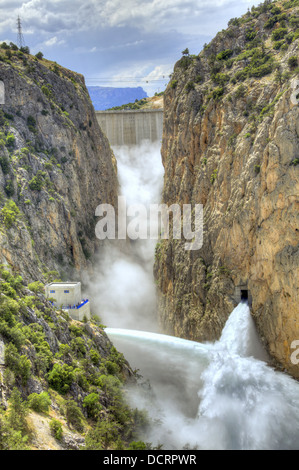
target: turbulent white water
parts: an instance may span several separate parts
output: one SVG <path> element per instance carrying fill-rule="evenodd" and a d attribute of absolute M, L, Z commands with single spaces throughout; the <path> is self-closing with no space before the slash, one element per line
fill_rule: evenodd
<path fill-rule="evenodd" d="M 256 334 L 248 305 L 242 302 L 232 313 L 218 342 L 207 345 L 165 336 L 136 331 L 106 329 L 107 333 L 120 350 L 125 352 L 131 364 L 140 367 L 140 371 L 149 377 L 155 396 L 155 405 L 159 411 L 156 417 L 163 420 L 148 437 L 157 444 L 162 442 L 165 449 L 181 449 L 187 445 L 191 448 L 208 449 L 247 449 L 251 450 L 266 449 L 299 449 L 299 384 L 288 376 L 273 370 L 261 358 L 265 357 Z M 133 403 L 146 408 L 153 414 L 153 402 L 147 401 L 146 396 L 140 392 L 133 394 Z M 128 349 L 128 344 L 134 347 Z"/>

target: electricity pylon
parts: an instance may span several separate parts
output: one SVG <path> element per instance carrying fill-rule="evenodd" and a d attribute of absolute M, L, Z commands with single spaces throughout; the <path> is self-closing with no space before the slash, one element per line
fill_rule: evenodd
<path fill-rule="evenodd" d="M 17 24 L 18 31 L 17 40 L 17 45 L 19 48 L 20 49 L 24 47 L 25 47 L 25 43 L 23 35 L 22 30 L 21 20 L 19 16 L 18 15 Z"/>

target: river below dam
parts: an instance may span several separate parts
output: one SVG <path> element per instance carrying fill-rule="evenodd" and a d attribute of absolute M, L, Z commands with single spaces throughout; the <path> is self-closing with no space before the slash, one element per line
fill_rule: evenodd
<path fill-rule="evenodd" d="M 166 450 L 198 449 L 207 450 L 294 450 L 299 448 L 299 383 L 286 374 L 277 371 L 268 365 L 267 356 L 260 344 L 247 302 L 241 302 L 231 313 L 218 342 L 204 344 L 164 335 L 159 329 L 156 314 L 156 300 L 153 270 L 156 240 L 142 240 L 132 243 L 124 243 L 114 240 L 109 242 L 102 252 L 92 295 L 96 301 L 102 321 L 107 327 L 105 331 L 118 350 L 123 353 L 133 369 L 137 369 L 141 377 L 139 385 L 130 387 L 127 391 L 128 400 L 133 407 L 147 411 L 152 423 L 142 439 Z M 159 203 L 161 195 L 163 176 L 159 142 L 144 144 L 130 148 L 120 147 L 113 149 L 118 163 L 118 172 L 122 195 L 126 197 L 128 203 L 150 204 Z"/>

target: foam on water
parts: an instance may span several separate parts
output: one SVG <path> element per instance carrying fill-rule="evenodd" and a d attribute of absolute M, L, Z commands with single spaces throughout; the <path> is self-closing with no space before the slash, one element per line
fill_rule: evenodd
<path fill-rule="evenodd" d="M 154 443 L 163 442 L 165 449 L 182 449 L 187 443 L 191 448 L 212 449 L 274 449 L 299 449 L 299 384 L 286 374 L 275 371 L 265 361 L 266 356 L 258 339 L 248 305 L 242 302 L 232 313 L 225 326 L 220 340 L 212 344 L 202 344 L 168 336 L 138 331 L 111 329 L 105 331 L 113 341 L 119 341 L 118 348 L 130 356 L 129 360 L 141 364 L 141 374 L 145 356 L 148 361 L 144 370 L 148 373 L 156 396 L 156 403 L 163 416 L 162 423 L 155 429 L 150 437 Z M 194 414 L 188 413 L 188 402 Z M 132 347 L 131 351 L 125 348 L 129 343 Z M 153 414 L 152 403 L 148 411 Z M 146 408 L 146 400 L 142 403 Z"/>

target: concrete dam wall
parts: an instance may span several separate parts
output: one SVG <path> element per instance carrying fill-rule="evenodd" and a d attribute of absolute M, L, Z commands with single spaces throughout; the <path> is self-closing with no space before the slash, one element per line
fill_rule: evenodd
<path fill-rule="evenodd" d="M 110 111 L 96 111 L 97 120 L 102 130 L 106 135 L 111 145 L 118 146 L 127 145 L 129 146 L 139 144 L 143 141 L 146 140 L 153 142 L 162 141 L 163 122 L 163 109 L 158 109 L 156 110 L 144 110 Z"/>

